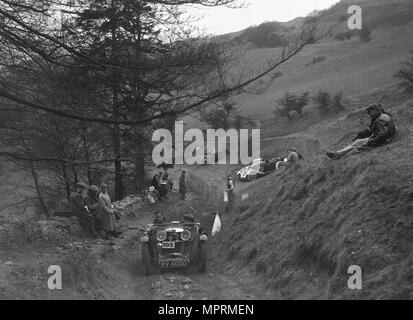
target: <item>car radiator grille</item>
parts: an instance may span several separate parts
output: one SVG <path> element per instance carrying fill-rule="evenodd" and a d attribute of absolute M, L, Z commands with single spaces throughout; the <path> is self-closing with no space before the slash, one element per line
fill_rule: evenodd
<path fill-rule="evenodd" d="M 161 253 L 162 255 L 166 255 L 174 253 L 178 253 L 182 254 L 186 253 L 187 243 L 181 240 L 181 237 L 180 233 L 167 233 L 167 237 L 165 241 L 170 242 L 174 242 L 175 244 L 175 248 L 173 249 L 169 249 L 163 248 L 161 249 Z"/>

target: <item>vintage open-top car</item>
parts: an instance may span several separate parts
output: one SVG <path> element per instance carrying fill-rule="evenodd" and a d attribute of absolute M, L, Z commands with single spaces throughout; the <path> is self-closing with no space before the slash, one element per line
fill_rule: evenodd
<path fill-rule="evenodd" d="M 145 275 L 151 274 L 151 267 L 156 266 L 161 269 L 174 268 L 181 268 L 196 264 L 200 273 L 206 272 L 206 259 L 205 244 L 208 239 L 207 235 L 203 232 L 199 223 L 191 222 L 185 222 L 174 221 L 170 222 L 155 223 L 147 226 L 141 239 L 142 261 L 144 269 Z"/>
<path fill-rule="evenodd" d="M 244 167 L 237 172 L 237 176 L 238 180 L 243 181 L 250 181 L 266 175 L 275 170 L 276 170 L 276 163 L 282 159 L 278 157 L 270 160 L 265 160 L 261 158 L 256 159 L 252 161 L 251 165 Z"/>
<path fill-rule="evenodd" d="M 248 180 L 246 181 L 251 180 L 258 177 L 261 173 L 261 168 L 263 161 L 261 158 L 252 161 L 251 165 L 245 167 L 241 169 L 237 172 L 237 176 L 240 181 Z"/>

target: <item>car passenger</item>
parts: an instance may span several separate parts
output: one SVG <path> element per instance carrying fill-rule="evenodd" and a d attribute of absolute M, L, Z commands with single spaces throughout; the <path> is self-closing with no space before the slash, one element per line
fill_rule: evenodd
<path fill-rule="evenodd" d="M 152 223 L 157 224 L 161 224 L 165 222 L 165 219 L 161 213 L 158 210 L 155 214 L 154 222 Z"/>

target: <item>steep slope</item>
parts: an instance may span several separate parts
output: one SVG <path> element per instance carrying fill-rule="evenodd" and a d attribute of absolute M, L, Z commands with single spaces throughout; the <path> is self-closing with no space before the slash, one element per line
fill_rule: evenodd
<path fill-rule="evenodd" d="M 274 174 L 253 183 L 244 193 L 249 193 L 248 201 L 240 203 L 234 215 L 225 219 L 225 225 L 229 226 L 219 236 L 221 259 L 229 259 L 235 273 L 244 274 L 245 268 L 267 282 L 268 288 L 279 291 L 279 298 L 294 299 L 310 298 L 327 299 L 413 299 L 413 271 L 411 267 L 413 260 L 413 168 L 412 163 L 413 151 L 413 99 L 392 109 L 399 129 L 398 137 L 391 145 L 368 152 L 351 156 L 336 162 L 327 160 L 320 153 L 309 156 L 298 171 L 279 176 Z M 363 290 L 352 291 L 347 287 L 348 269 L 352 265 L 361 266 L 363 274 Z M 324 127 L 324 133 L 337 125 L 335 121 Z M 341 120 L 346 124 L 355 121 L 351 115 Z M 336 143 L 347 134 L 335 135 Z M 320 137 L 320 143 L 335 144 Z"/>
<path fill-rule="evenodd" d="M 256 94 L 242 93 L 232 98 L 233 102 L 247 115 L 260 120 L 273 116 L 273 111 L 277 105 L 276 101 L 287 91 L 297 93 L 308 91 L 312 93 L 322 90 L 332 93 L 342 92 L 345 96 L 350 97 L 361 92 L 365 93 L 390 86 L 398 81 L 392 76 L 400 67 L 401 61 L 405 60 L 413 49 L 413 2 L 404 0 L 392 1 L 370 1 L 362 2 L 364 26 L 371 30 L 371 41 L 365 43 L 356 36 L 343 42 L 328 36 L 319 42 L 308 46 L 299 54 L 276 70 L 277 74 L 272 74 L 255 84 L 249 91 L 260 93 Z M 234 74 L 246 76 L 264 68 L 268 61 L 275 59 L 280 55 L 280 48 L 252 48 L 245 53 L 237 66 L 233 67 Z M 333 35 L 341 32 L 348 31 L 346 20 L 349 16 L 347 10 L 350 3 L 357 3 L 352 1 L 347 3 L 341 3 L 326 12 L 319 21 L 319 28 L 322 30 L 341 21 L 340 25 L 333 30 Z"/>

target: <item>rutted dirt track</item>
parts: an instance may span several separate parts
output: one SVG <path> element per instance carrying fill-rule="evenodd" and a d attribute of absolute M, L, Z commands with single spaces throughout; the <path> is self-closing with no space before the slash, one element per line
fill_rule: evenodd
<path fill-rule="evenodd" d="M 179 200 L 177 194 L 172 193 L 169 199 L 162 203 L 151 208 L 145 206 L 137 218 L 127 222 L 132 229 L 126 232 L 122 239 L 115 240 L 114 245 L 115 251 L 111 250 L 110 258 L 106 259 L 105 263 L 116 265 L 116 269 L 124 273 L 132 287 L 127 297 L 122 294 L 119 298 L 142 299 L 165 299 L 178 300 L 197 299 L 201 300 L 220 299 L 262 299 L 263 295 L 260 289 L 240 282 L 234 277 L 216 270 L 216 262 L 214 256 L 213 244 L 209 244 L 208 257 L 209 265 L 205 274 L 199 274 L 196 268 L 192 268 L 182 270 L 164 271 L 145 277 L 140 265 L 139 236 L 137 229 L 143 227 L 153 219 L 153 211 L 159 209 L 167 216 L 171 213 L 182 215 L 182 211 L 190 213 L 191 207 L 198 210 L 213 211 L 222 203 L 223 182 L 228 169 L 223 165 L 216 170 L 206 167 L 193 170 L 189 170 L 190 190 L 185 204 Z M 107 244 L 94 244 L 91 249 L 98 254 L 105 254 L 107 250 Z M 176 182 L 180 171 L 174 171 L 172 176 Z"/>
<path fill-rule="evenodd" d="M 224 212 L 223 193 L 227 174 L 233 173 L 234 167 L 223 165 L 207 165 L 173 169 L 169 174 L 177 185 L 182 168 L 187 171 L 187 180 L 189 192 L 185 201 L 181 201 L 176 189 L 170 193 L 169 198 L 154 205 L 144 204 L 136 213 L 136 217 L 123 217 L 121 223 L 126 230 L 122 237 L 112 241 L 96 240 L 85 238 L 76 218 L 69 220 L 55 218 L 49 221 L 10 221 L 6 219 L 0 221 L 0 229 L 3 230 L 0 239 L 0 299 L 185 299 L 252 299 L 275 298 L 264 293 L 263 286 L 256 283 L 246 275 L 232 273 L 233 267 L 222 254 L 220 246 L 220 233 L 217 237 L 209 239 L 207 251 L 208 266 L 206 274 L 199 274 L 197 268 L 193 267 L 187 269 L 156 272 L 148 278 L 144 276 L 141 264 L 140 239 L 142 234 L 139 230 L 153 221 L 155 211 L 160 210 L 168 220 L 178 220 L 186 213 L 197 212 L 196 216 L 200 221 L 204 218 L 203 213 L 219 212 L 222 220 L 222 234 L 227 227 L 228 216 Z M 53 292 L 47 288 L 48 268 L 52 265 L 58 265 L 62 267 L 63 290 Z M 238 183 L 237 190 L 239 198 L 247 184 Z"/>
<path fill-rule="evenodd" d="M 276 291 L 264 290 L 265 283 L 261 283 L 254 277 L 249 277 L 247 271 L 240 273 L 236 266 L 227 261 L 226 256 L 222 251 L 221 236 L 209 239 L 207 251 L 208 265 L 206 274 L 199 274 L 196 267 L 186 269 L 157 272 L 147 277 L 143 275 L 139 241 L 142 234 L 139 230 L 153 221 L 155 211 L 160 210 L 168 220 L 178 220 L 186 213 L 197 212 L 196 217 L 200 220 L 204 219 L 203 213 L 212 212 L 219 212 L 222 222 L 222 234 L 231 227 L 226 223 L 230 220 L 224 210 L 223 194 L 227 175 L 234 173 L 235 167 L 227 165 L 199 166 L 176 168 L 169 173 L 176 185 L 182 169 L 186 170 L 189 193 L 185 201 L 180 201 L 176 188 L 167 199 L 154 205 L 145 204 L 136 213 L 136 217 L 124 217 L 121 222 L 126 227 L 126 231 L 121 238 L 111 241 L 79 239 L 72 231 L 63 233 L 67 235 L 58 241 L 54 241 L 55 233 L 51 234 L 52 241 L 41 239 L 40 245 L 33 242 L 31 249 L 17 243 L 12 249 L 0 248 L 5 254 L 0 261 L 0 298 L 23 299 L 162 299 L 170 300 L 207 299 L 272 299 L 280 297 Z M 63 284 L 70 283 L 60 291 L 54 293 L 47 289 L 47 267 L 55 264 L 63 266 Z M 249 183 L 235 183 L 239 202 L 247 187 L 261 182 L 257 180 Z M 56 231 L 54 224 L 47 226 L 52 232 Z M 22 230 L 23 237 L 27 237 L 26 230 Z M 4 264 L 10 260 L 13 264 Z M 283 144 L 283 139 L 277 138 Z"/>

